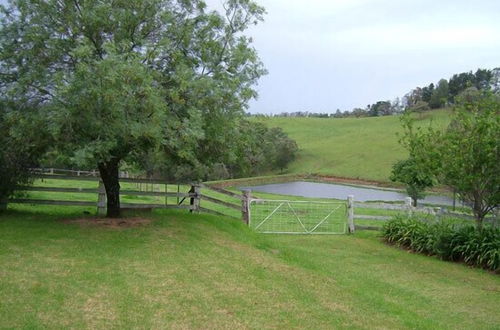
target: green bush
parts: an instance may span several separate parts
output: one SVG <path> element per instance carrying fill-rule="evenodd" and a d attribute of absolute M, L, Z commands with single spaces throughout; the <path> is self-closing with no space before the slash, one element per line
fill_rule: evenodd
<path fill-rule="evenodd" d="M 412 217 L 397 216 L 385 224 L 383 228 L 383 236 L 386 242 L 400 246 L 411 250 L 420 253 L 437 256 L 444 260 L 464 262 L 470 265 L 485 268 L 496 272 L 500 271 L 500 229 L 492 227 L 486 227 L 479 231 L 473 225 L 463 225 L 434 221 L 427 221 Z"/>

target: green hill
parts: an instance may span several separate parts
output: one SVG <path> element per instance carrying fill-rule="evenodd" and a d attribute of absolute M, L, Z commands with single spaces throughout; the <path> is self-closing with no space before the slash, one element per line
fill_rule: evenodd
<path fill-rule="evenodd" d="M 300 150 L 297 158 L 289 167 L 288 172 L 293 173 L 308 173 L 383 181 L 387 182 L 393 162 L 406 158 L 406 152 L 403 147 L 399 145 L 397 133 L 402 131 L 400 121 L 400 116 L 385 116 L 383 117 L 351 118 L 330 119 L 326 118 L 285 118 L 281 117 L 252 119 L 270 126 L 281 127 L 289 136 L 297 141 Z M 416 117 L 420 125 L 445 125 L 449 120 L 449 110 L 438 110 L 425 113 Z"/>

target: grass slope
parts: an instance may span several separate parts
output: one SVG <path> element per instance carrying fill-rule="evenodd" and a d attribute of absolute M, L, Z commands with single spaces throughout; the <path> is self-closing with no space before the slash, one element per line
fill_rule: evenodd
<path fill-rule="evenodd" d="M 406 151 L 399 145 L 397 133 L 401 131 L 400 116 L 385 116 L 383 117 L 328 119 L 316 118 L 258 118 L 252 119 L 264 123 L 269 126 L 281 127 L 289 136 L 297 141 L 300 149 L 297 160 L 289 165 L 289 173 L 314 173 L 327 175 L 383 181 L 387 182 L 393 162 L 406 158 Z M 426 113 L 416 117 L 419 125 L 428 125 L 431 121 L 436 125 L 443 125 L 449 121 L 449 110 L 439 110 Z"/>
<path fill-rule="evenodd" d="M 500 278 L 484 271 L 409 253 L 383 244 L 375 233 L 358 233 L 353 236 L 267 236 L 255 234 L 240 222 L 208 215 L 191 215 L 184 212 L 164 211 L 146 215 L 154 220 L 151 224 L 136 228 L 110 229 L 64 224 L 57 219 L 81 216 L 83 208 L 26 207 L 18 206 L 0 217 L 0 328 L 307 328 L 496 328 L 500 321 L 497 307 L 500 303 Z"/>

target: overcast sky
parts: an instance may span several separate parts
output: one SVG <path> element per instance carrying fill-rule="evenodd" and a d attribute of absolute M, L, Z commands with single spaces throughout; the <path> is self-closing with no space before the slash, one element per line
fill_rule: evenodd
<path fill-rule="evenodd" d="M 273 113 L 298 111 L 333 112 L 337 109 L 350 110 L 355 107 L 364 107 L 370 103 L 402 96 L 414 87 L 426 85 L 460 72 L 500 66 L 500 0 L 321 0 L 255 0 L 267 9 L 266 21 L 248 31 L 254 38 L 254 45 L 269 72 L 267 76 L 261 78 L 258 88 L 260 98 L 251 103 L 250 111 L 254 113 Z M 223 0 L 206 0 L 211 6 L 220 4 Z"/>
<path fill-rule="evenodd" d="M 257 0 L 268 12 L 264 22 L 250 31 L 255 41 L 254 45 L 269 72 L 260 82 L 258 89 L 260 96 L 257 101 L 252 102 L 250 111 L 254 113 L 275 113 L 286 111 L 334 112 L 338 108 L 348 111 L 354 107 L 364 107 L 369 103 L 402 96 L 412 88 L 428 84 L 460 72 L 500 66 L 500 1 L 421 0 L 415 1 L 369 0 Z"/>

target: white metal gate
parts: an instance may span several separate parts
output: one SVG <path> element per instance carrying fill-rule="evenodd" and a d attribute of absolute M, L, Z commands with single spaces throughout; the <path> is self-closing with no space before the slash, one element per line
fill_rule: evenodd
<path fill-rule="evenodd" d="M 274 200 L 254 199 L 250 201 L 250 207 L 249 226 L 255 230 L 262 233 L 303 234 L 345 234 L 347 231 L 347 202 L 294 201 L 284 200 Z"/>

